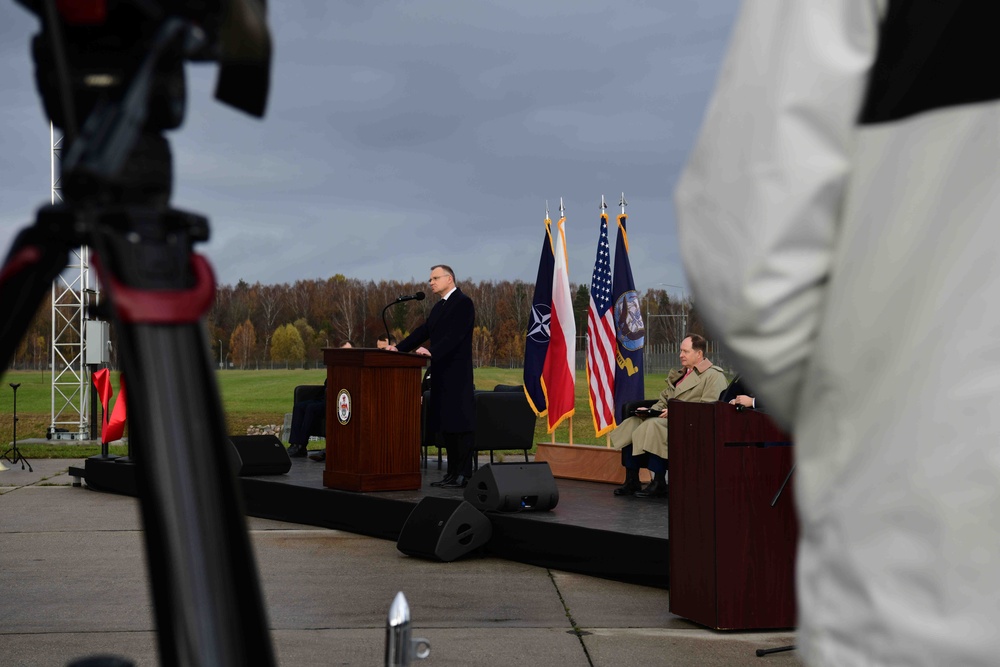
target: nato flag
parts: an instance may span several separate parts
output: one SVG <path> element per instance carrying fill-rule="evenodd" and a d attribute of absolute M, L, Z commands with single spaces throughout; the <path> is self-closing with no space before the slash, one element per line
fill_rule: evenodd
<path fill-rule="evenodd" d="M 554 262 L 553 242 L 551 235 L 551 220 L 546 216 L 544 235 L 525 345 L 524 368 L 524 387 L 525 393 L 532 408 L 538 416 L 544 416 L 547 412 L 547 401 L 541 385 L 542 372 L 549 344 Z"/>

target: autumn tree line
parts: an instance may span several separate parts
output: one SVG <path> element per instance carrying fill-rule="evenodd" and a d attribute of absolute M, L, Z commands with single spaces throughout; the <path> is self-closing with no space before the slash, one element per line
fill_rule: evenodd
<path fill-rule="evenodd" d="M 383 308 L 401 296 L 423 291 L 429 295 L 422 301 L 409 301 L 390 306 L 384 313 L 391 335 L 400 341 L 426 318 L 436 301 L 424 281 L 366 281 L 338 275 L 325 279 L 300 280 L 290 284 L 239 283 L 218 286 L 215 300 L 207 318 L 207 334 L 215 362 L 221 367 L 243 369 L 314 366 L 322 363 L 322 349 L 349 340 L 356 346 L 374 347 L 378 336 L 385 332 L 382 317 Z M 474 363 L 478 366 L 521 367 L 535 285 L 521 281 L 463 280 L 458 285 L 475 302 Z M 703 329 L 689 300 L 673 299 L 665 290 L 650 290 L 641 294 L 649 343 L 678 343 L 685 329 L 695 331 Z M 52 326 L 50 301 L 41 306 L 15 355 L 11 367 L 21 369 L 44 369 L 49 367 Z M 588 285 L 571 285 L 578 337 L 577 350 L 584 351 L 589 298 Z M 116 336 L 112 326 L 113 349 Z"/>

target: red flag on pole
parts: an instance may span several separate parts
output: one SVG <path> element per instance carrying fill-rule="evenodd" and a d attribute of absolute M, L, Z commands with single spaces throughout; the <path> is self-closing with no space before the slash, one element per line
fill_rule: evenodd
<path fill-rule="evenodd" d="M 549 345 L 542 373 L 542 381 L 547 401 L 548 432 L 552 433 L 560 423 L 575 413 L 575 323 L 569 286 L 567 253 L 564 227 L 565 217 L 561 217 L 557 224 L 554 248 L 555 259 L 553 277 Z"/>
<path fill-rule="evenodd" d="M 119 394 L 106 425 L 106 430 L 102 428 L 102 443 L 109 443 L 121 439 L 124 432 L 126 420 L 126 397 L 125 376 L 123 374 L 119 376 Z"/>
<path fill-rule="evenodd" d="M 92 380 L 102 405 L 103 413 L 103 420 L 101 432 L 101 438 L 102 444 L 106 444 L 122 437 L 126 420 L 126 396 L 124 375 L 120 375 L 119 380 L 120 387 L 119 396 L 112 411 L 109 413 L 109 404 L 114 392 L 110 380 L 110 373 L 108 369 L 101 369 L 92 373 Z"/>

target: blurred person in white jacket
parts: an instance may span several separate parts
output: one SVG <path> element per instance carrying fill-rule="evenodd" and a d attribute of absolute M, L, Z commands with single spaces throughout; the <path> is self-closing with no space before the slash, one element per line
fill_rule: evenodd
<path fill-rule="evenodd" d="M 997 665 L 1000 659 L 1000 462 L 1000 25 L 1000 4 L 992 0 L 746 0 L 711 103 L 676 195 L 682 251 L 699 310 L 778 421 L 793 430 L 796 448 L 795 495 L 801 526 L 797 565 L 799 646 L 810 665 Z"/>

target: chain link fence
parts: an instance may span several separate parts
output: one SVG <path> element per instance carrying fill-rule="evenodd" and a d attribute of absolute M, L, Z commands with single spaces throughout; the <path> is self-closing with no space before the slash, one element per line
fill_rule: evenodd
<path fill-rule="evenodd" d="M 644 373 L 649 374 L 660 374 L 665 375 L 669 370 L 680 367 L 679 353 L 680 343 L 666 343 L 644 347 Z M 722 344 L 711 340 L 707 342 L 708 348 L 706 356 L 715 365 L 719 366 L 729 374 L 735 373 L 729 361 L 730 356 Z M 586 370 L 586 337 L 577 337 L 576 370 Z"/>

